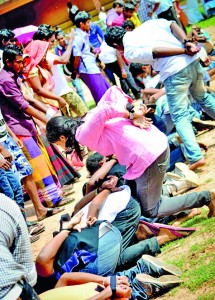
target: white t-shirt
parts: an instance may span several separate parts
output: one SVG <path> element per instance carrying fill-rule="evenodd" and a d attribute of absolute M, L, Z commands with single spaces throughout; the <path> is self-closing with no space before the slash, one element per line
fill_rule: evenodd
<path fill-rule="evenodd" d="M 2 115 L 1 108 L 0 111 L 0 143 L 4 142 L 7 138 L 7 134 L 8 134 L 5 121 Z"/>
<path fill-rule="evenodd" d="M 116 52 L 117 50 L 112 47 L 108 46 L 106 42 L 104 41 L 103 41 L 100 47 L 100 51 L 101 51 L 99 55 L 99 59 L 104 63 L 106 64 L 114 62 L 117 60 Z"/>
<path fill-rule="evenodd" d="M 168 77 L 177 73 L 186 67 L 198 58 L 198 54 L 191 56 L 184 54 L 171 56 L 162 58 L 158 58 L 154 59 L 152 52 L 153 48 L 157 47 L 178 48 L 183 48 L 183 44 L 172 34 L 170 27 L 172 21 L 168 21 L 163 19 L 159 19 L 157 20 L 149 20 L 144 23 L 138 27 L 134 30 L 126 33 L 123 39 L 124 50 L 124 54 L 126 59 L 131 62 L 135 62 L 145 64 L 151 64 L 154 70 L 159 71 L 162 82 Z"/>
<path fill-rule="evenodd" d="M 54 61 L 56 58 L 60 58 L 58 56 L 48 51 L 46 57 L 46 58 L 52 69 L 53 75 L 53 79 L 55 84 L 54 91 L 57 96 L 61 96 L 71 92 L 72 90 L 68 85 L 67 81 L 64 74 L 63 73 L 59 64 L 55 65 L 54 66 Z"/>
<path fill-rule="evenodd" d="M 118 213 L 125 209 L 130 199 L 131 195 L 131 191 L 129 187 L 130 186 L 125 185 L 121 186 L 122 190 L 114 193 L 111 193 L 103 203 L 102 207 L 100 209 L 99 214 L 97 219 L 100 220 L 106 220 L 112 223 L 115 219 Z M 80 211 L 84 211 L 84 213 L 83 220 L 87 218 L 88 211 L 89 209 L 90 203 L 89 203 Z"/>

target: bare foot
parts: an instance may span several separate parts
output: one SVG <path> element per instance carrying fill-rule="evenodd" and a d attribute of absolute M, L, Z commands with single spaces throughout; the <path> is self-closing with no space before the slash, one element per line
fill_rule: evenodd
<path fill-rule="evenodd" d="M 211 200 L 209 206 L 208 204 L 209 210 L 208 216 L 209 218 L 211 217 L 215 217 L 215 190 L 211 190 L 213 191 L 210 191 L 211 196 Z"/>
<path fill-rule="evenodd" d="M 195 208 L 193 209 L 192 209 L 190 213 L 187 215 L 183 217 L 178 219 L 177 221 L 172 224 L 172 226 L 178 227 L 181 223 L 194 217 L 200 214 L 201 214 L 201 209 Z"/>
<path fill-rule="evenodd" d="M 191 170 L 195 170 L 195 169 L 205 165 L 205 160 L 206 159 L 202 158 L 201 159 L 194 163 L 189 165 L 189 169 Z"/>
<path fill-rule="evenodd" d="M 154 234 L 147 226 L 143 224 L 139 224 L 137 229 L 136 234 L 137 238 L 139 241 L 144 240 L 152 236 L 154 236 Z"/>
<path fill-rule="evenodd" d="M 182 236 L 178 236 L 176 235 L 168 229 L 164 228 L 160 228 L 159 235 L 158 233 L 157 240 L 159 245 L 163 245 L 164 244 L 180 238 L 185 237 L 191 234 L 191 232 L 189 231 L 181 231 L 177 230 L 177 233 L 181 235 Z"/>

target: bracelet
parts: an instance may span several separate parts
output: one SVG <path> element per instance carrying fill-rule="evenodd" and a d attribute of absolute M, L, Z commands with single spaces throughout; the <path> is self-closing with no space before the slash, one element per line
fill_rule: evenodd
<path fill-rule="evenodd" d="M 126 71 L 123 67 L 121 70 L 121 73 L 126 73 Z"/>
<path fill-rule="evenodd" d="M 185 47 L 186 43 L 191 42 L 192 44 L 192 40 L 188 39 L 184 39 L 183 45 L 184 45 Z"/>
<path fill-rule="evenodd" d="M 133 120 L 135 118 L 134 113 L 135 112 L 129 112 L 129 116 L 128 119 Z"/>

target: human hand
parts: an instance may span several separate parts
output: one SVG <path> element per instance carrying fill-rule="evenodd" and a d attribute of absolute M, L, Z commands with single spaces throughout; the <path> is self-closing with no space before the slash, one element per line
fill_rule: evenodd
<path fill-rule="evenodd" d="M 1 154 L 5 160 L 8 160 L 6 161 L 11 162 L 13 160 L 13 156 L 12 155 L 6 148 L 2 146 L 1 150 Z"/>
<path fill-rule="evenodd" d="M 2 158 L 0 158 L 0 169 L 2 169 L 6 171 L 7 170 L 11 167 L 11 163 L 7 160 Z"/>
<path fill-rule="evenodd" d="M 129 282 L 127 277 L 125 276 L 116 276 L 116 285 L 121 285 L 121 284 L 129 286 Z M 104 286 L 106 287 L 106 286 L 110 285 L 110 276 L 108 277 L 106 277 L 103 282 L 104 282 Z"/>
<path fill-rule="evenodd" d="M 60 97 L 58 97 L 58 100 L 60 108 L 64 108 L 67 104 L 67 103 L 64 98 Z"/>
<path fill-rule="evenodd" d="M 75 230 L 79 232 L 81 232 L 81 230 L 85 228 L 90 227 L 95 223 L 96 223 L 97 219 L 98 218 L 94 217 L 93 218 L 90 216 L 85 220 L 87 221 L 81 222 L 72 227 Z"/>
<path fill-rule="evenodd" d="M 125 299 L 129 299 L 131 298 L 132 290 L 129 286 L 122 284 L 118 285 L 116 287 L 116 298 Z"/>
<path fill-rule="evenodd" d="M 118 177 L 117 177 L 113 175 L 109 175 L 108 177 L 107 175 L 108 180 L 104 181 L 102 184 L 101 188 L 103 189 L 107 189 L 111 190 L 116 187 L 118 181 Z"/>
<path fill-rule="evenodd" d="M 74 40 L 75 32 L 73 28 L 71 28 L 71 30 L 69 34 L 68 35 L 68 40 L 69 42 L 73 42 Z"/>
<path fill-rule="evenodd" d="M 127 78 L 127 74 L 126 71 L 122 71 L 121 74 L 121 75 L 123 79 Z"/>
<path fill-rule="evenodd" d="M 66 228 L 70 229 L 74 227 L 76 225 L 80 223 L 84 214 L 84 212 L 82 211 L 80 211 L 74 215 L 71 219 L 68 224 L 68 227 Z"/>
<path fill-rule="evenodd" d="M 200 50 L 200 49 L 199 45 L 191 42 L 187 42 L 185 45 L 185 54 L 190 55 L 188 56 L 193 56 L 199 52 Z"/>
<path fill-rule="evenodd" d="M 132 120 L 133 125 L 137 127 L 140 127 L 142 129 L 147 129 L 151 127 L 152 122 L 150 118 L 147 118 L 143 116 L 142 117 L 136 118 Z"/>

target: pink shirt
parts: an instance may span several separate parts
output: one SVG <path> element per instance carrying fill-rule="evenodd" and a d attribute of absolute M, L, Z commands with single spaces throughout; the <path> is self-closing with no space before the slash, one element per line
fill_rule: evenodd
<path fill-rule="evenodd" d="M 140 129 L 139 127 L 135 127 L 130 120 L 123 117 L 125 113 L 125 106 L 130 98 L 126 95 L 117 86 L 113 86 L 108 89 L 94 110 L 88 113 L 84 120 L 85 122 L 77 129 L 76 136 L 76 140 L 80 143 L 96 151 L 105 156 L 113 154 L 117 156 L 119 163 L 127 167 L 127 171 L 123 178 L 130 179 L 135 179 L 141 176 L 147 167 L 151 165 L 167 148 L 167 137 L 153 125 L 148 129 Z"/>

